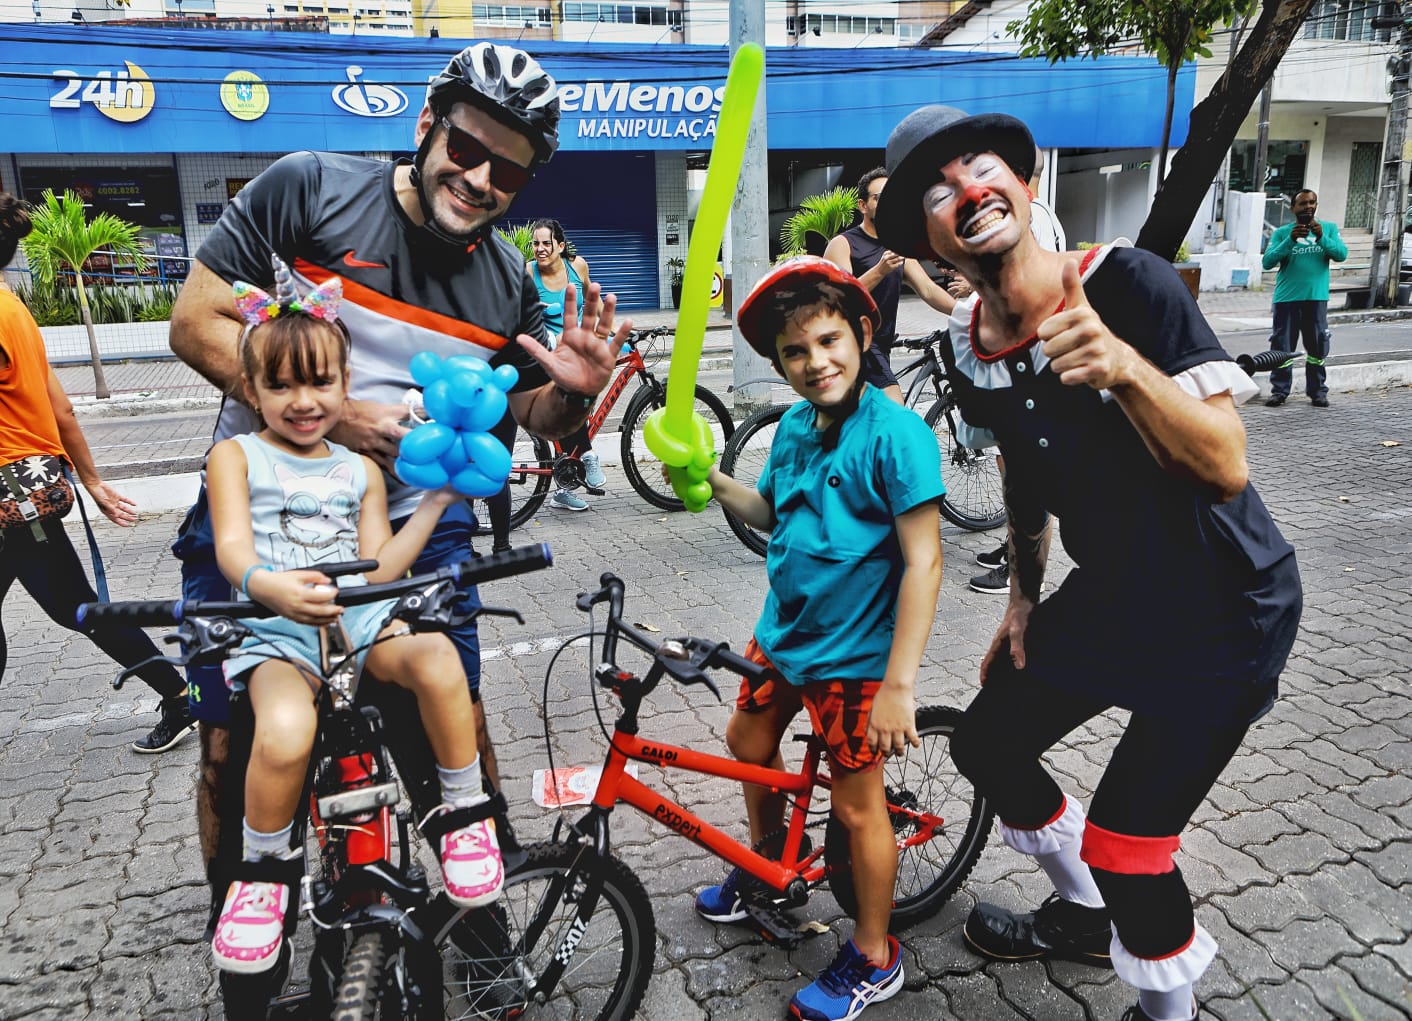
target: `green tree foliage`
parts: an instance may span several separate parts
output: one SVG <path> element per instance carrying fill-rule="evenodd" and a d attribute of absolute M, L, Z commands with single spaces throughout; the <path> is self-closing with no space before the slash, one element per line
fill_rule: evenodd
<path fill-rule="evenodd" d="M 1132 47 L 1137 42 L 1167 69 L 1167 92 L 1159 168 L 1165 173 L 1174 105 L 1177 74 L 1183 63 L 1198 56 L 1210 58 L 1209 44 L 1213 31 L 1258 8 L 1260 0 L 1086 0 L 1080 4 L 1067 0 L 1039 0 L 1031 5 L 1025 18 L 1009 24 L 1007 30 L 1021 39 L 1023 56 L 1044 56 L 1052 63 L 1076 57 L 1097 56 Z"/>
<path fill-rule="evenodd" d="M 46 188 L 39 204 L 31 210 L 33 230 L 22 242 L 37 291 L 51 292 L 59 282 L 60 274 L 72 273 L 76 288 L 80 314 L 87 331 L 95 377 L 95 393 L 98 398 L 108 398 L 110 394 L 104 375 L 82 268 L 93 253 L 101 251 L 132 262 L 140 273 L 147 264 L 137 227 L 106 212 L 86 220 L 83 203 L 77 194 L 67 189 L 61 198 Z"/>
<path fill-rule="evenodd" d="M 857 208 L 858 194 L 854 187 L 836 187 L 827 192 L 807 197 L 801 201 L 799 210 L 783 223 L 780 234 L 781 258 L 804 254 L 808 251 L 808 237 L 811 233 L 822 238 L 823 244 L 818 246 L 820 254 L 830 240 L 851 225 Z"/>

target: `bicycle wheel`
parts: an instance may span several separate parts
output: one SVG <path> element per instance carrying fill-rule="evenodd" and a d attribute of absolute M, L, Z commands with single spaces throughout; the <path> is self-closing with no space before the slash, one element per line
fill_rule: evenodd
<path fill-rule="evenodd" d="M 979 450 L 959 445 L 954 430 L 959 413 L 954 395 L 948 388 L 926 414 L 925 421 L 936 437 L 940 448 L 942 479 L 947 490 L 940 507 L 944 516 L 956 525 L 971 531 L 984 531 L 998 526 L 1006 520 L 1002 481 L 994 450 Z"/>
<path fill-rule="evenodd" d="M 765 467 L 778 422 L 788 409 L 788 405 L 776 405 L 757 411 L 743 422 L 727 444 L 721 458 L 720 471 L 753 490 Z M 724 514 L 731 529 L 747 548 L 761 556 L 765 556 L 770 534 L 754 528 L 723 509 Z"/>
<path fill-rule="evenodd" d="M 922 746 L 883 760 L 884 781 L 889 804 L 939 816 L 944 822 L 929 841 L 900 849 L 890 928 L 900 930 L 934 915 L 971 872 L 988 837 L 994 812 L 949 760 L 949 740 L 962 714 L 958 709 L 932 706 L 917 710 L 917 728 Z M 843 911 L 856 917 L 857 904 L 846 832 L 831 814 L 825 836 L 825 854 L 830 889 Z M 916 833 L 916 825 L 908 816 L 893 812 L 893 824 L 900 843 Z"/>
<path fill-rule="evenodd" d="M 670 511 L 681 511 L 684 505 L 675 495 L 670 485 L 662 476 L 660 460 L 648 449 L 643 434 L 643 425 L 647 418 L 665 403 L 665 389 L 645 384 L 634 394 L 624 415 L 621 426 L 621 458 L 624 471 L 633 489 L 652 505 Z M 717 451 L 721 449 L 734 433 L 735 427 L 729 411 L 719 397 L 699 384 L 695 389 L 694 411 L 704 417 L 711 427 Z"/>
<path fill-rule="evenodd" d="M 509 529 L 513 530 L 522 526 L 539 510 L 550 491 L 555 454 L 552 445 L 545 439 L 520 431 L 517 436 L 512 454 L 512 467 L 507 480 L 510 497 Z M 489 535 L 493 533 L 488 505 L 485 500 L 478 499 L 473 503 L 477 522 L 475 535 Z"/>
<path fill-rule="evenodd" d="M 597 858 L 592 849 L 564 843 L 541 843 L 528 846 L 526 862 L 507 875 L 501 899 L 484 909 L 472 910 L 453 909 L 433 928 L 445 968 L 445 1016 L 449 1020 L 514 1017 L 625 1021 L 633 1016 L 650 982 L 655 951 L 655 925 L 650 900 L 637 877 L 616 857 Z M 529 993 L 548 965 L 567 953 L 573 955 L 545 1002 L 537 1003 Z M 602 887 L 591 917 L 579 917 L 588 881 L 585 868 L 602 868 Z"/>
<path fill-rule="evenodd" d="M 375 931 L 360 936 L 351 944 L 344 958 L 342 972 L 335 995 L 332 1016 L 333 1021 L 364 1021 L 368 1019 L 387 1019 L 401 1016 L 400 1011 L 388 994 L 392 986 L 383 934 Z"/>

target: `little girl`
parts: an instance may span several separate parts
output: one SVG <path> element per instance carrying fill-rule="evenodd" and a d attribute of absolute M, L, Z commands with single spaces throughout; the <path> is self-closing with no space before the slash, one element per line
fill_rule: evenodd
<path fill-rule="evenodd" d="M 297 300 L 288 269 L 276 258 L 277 297 L 244 283 L 235 283 L 236 306 L 247 325 L 240 344 L 245 398 L 263 419 L 263 430 L 218 442 L 208 457 L 207 478 L 218 563 L 224 575 L 244 593 L 281 616 L 248 622 L 255 633 L 224 666 L 229 687 L 247 690 L 256 723 L 245 786 L 244 861 L 291 857 L 291 834 L 315 737 L 320 625 L 340 621 L 356 649 L 404 628 L 383 627 L 391 602 L 343 609 L 333 601 L 339 589 L 319 569 L 319 564 L 376 558 L 378 570 L 341 579 L 346 586 L 391 580 L 405 575 L 448 505 L 461 497 L 449 490 L 428 492 L 400 532 L 391 534 L 383 477 L 371 460 L 325 438 L 339 421 L 348 393 L 348 332 L 336 316 L 343 289 L 337 277 Z M 438 766 L 444 803 L 438 814 L 485 802 L 468 686 L 458 655 L 444 634 L 401 634 L 366 650 L 366 671 L 413 691 Z M 290 888 L 282 883 L 238 880 L 230 885 L 212 943 L 215 963 L 224 970 L 254 974 L 272 967 L 279 952 Z M 459 906 L 480 906 L 499 897 L 504 872 L 494 828 L 489 820 L 472 823 L 442 836 L 438 848 L 447 896 Z M 303 659 L 311 669 L 302 669 L 273 655 Z"/>

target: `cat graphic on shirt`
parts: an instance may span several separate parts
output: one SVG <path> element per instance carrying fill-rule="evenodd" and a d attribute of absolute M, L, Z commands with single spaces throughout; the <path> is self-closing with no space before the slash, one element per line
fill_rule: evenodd
<path fill-rule="evenodd" d="M 340 461 L 321 475 L 302 475 L 279 463 L 274 464 L 274 474 L 284 496 L 284 506 L 280 514 L 280 533 L 271 537 L 275 545 L 275 560 L 286 570 L 313 566 L 319 563 L 356 559 L 359 503 L 355 489 L 352 467 Z"/>

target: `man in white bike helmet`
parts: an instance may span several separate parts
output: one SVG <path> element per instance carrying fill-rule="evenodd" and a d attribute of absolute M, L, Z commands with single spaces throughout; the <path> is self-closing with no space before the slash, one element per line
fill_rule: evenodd
<path fill-rule="evenodd" d="M 227 393 L 214 439 L 252 430 L 256 419 L 239 398 L 241 324 L 230 296 L 234 279 L 272 287 L 271 251 L 289 265 L 298 288 L 311 288 L 337 275 L 344 280 L 343 319 L 351 335 L 349 400 L 333 439 L 376 460 L 385 469 L 390 514 L 395 527 L 411 512 L 419 493 L 389 473 L 408 417 L 404 396 L 414 384 L 407 364 L 418 353 L 470 354 L 518 369 L 519 381 L 508 399 L 518 426 L 545 437 L 561 437 L 577 428 L 609 378 L 630 322 L 611 337 L 615 300 L 592 284 L 579 297 L 582 325 L 565 330 L 553 352 L 547 350 L 538 294 L 528 281 L 521 254 L 491 228 L 558 145 L 559 100 L 556 82 L 531 55 L 508 45 L 480 42 L 463 49 L 430 83 L 415 129 L 415 157 L 393 161 L 330 153 L 294 152 L 275 163 L 240 191 L 202 247 L 173 312 L 172 350 Z M 202 722 L 202 778 L 197 797 L 203 850 L 209 865 L 217 860 L 219 769 L 227 757 L 227 692 L 217 667 L 188 670 L 192 713 Z M 183 561 L 183 594 L 188 598 L 228 598 L 229 586 L 215 568 L 204 488 L 172 549 Z M 414 569 L 428 570 L 469 553 L 475 521 L 468 503 L 449 509 Z M 480 660 L 477 630 L 473 623 L 452 633 L 472 690 L 485 775 L 498 780 L 479 699 Z M 220 860 L 240 857 L 227 843 Z M 229 879 L 212 874 L 219 890 Z"/>

